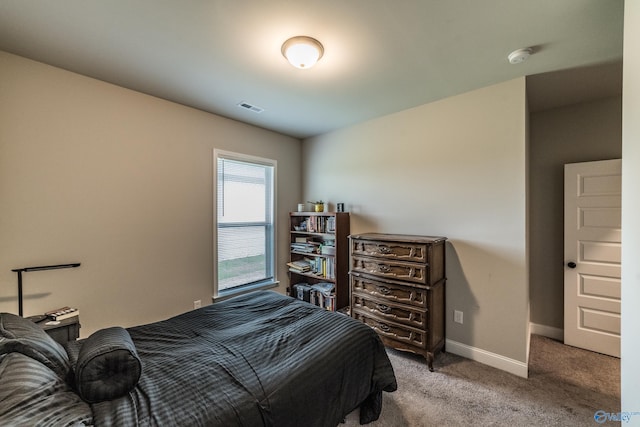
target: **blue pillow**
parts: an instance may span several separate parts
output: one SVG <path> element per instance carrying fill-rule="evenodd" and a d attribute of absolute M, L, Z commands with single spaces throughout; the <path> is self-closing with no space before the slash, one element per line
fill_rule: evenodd
<path fill-rule="evenodd" d="M 142 372 L 142 364 L 130 335 L 126 330 L 120 327 L 112 327 L 97 331 L 82 342 L 75 367 L 75 383 L 78 394 L 87 402 L 95 403 L 120 397 L 132 390 L 137 384 Z"/>

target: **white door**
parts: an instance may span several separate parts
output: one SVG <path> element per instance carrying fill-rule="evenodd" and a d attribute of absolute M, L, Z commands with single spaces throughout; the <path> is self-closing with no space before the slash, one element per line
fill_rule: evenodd
<path fill-rule="evenodd" d="M 570 164 L 565 165 L 565 200 L 564 249 L 565 262 L 564 285 L 564 340 L 566 344 L 613 356 L 620 357 L 621 269 L 621 159 Z"/>

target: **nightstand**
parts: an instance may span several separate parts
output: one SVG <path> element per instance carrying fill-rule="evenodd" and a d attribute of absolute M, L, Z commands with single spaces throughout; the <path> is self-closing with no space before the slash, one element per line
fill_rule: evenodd
<path fill-rule="evenodd" d="M 46 322 L 38 323 L 45 331 L 49 335 L 57 342 L 63 345 L 67 342 L 76 340 L 79 336 L 79 330 L 81 326 L 79 322 L 79 316 L 75 316 L 70 318 L 62 320 L 58 324 L 52 325 L 47 325 Z"/>

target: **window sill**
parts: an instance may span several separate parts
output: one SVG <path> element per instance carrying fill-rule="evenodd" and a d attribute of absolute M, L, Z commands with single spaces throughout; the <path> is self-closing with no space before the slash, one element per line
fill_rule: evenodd
<path fill-rule="evenodd" d="M 243 287 L 239 289 L 234 289 L 221 291 L 217 296 L 212 296 L 212 302 L 216 302 L 224 300 L 240 295 L 252 292 L 259 290 L 263 290 L 275 288 L 279 286 L 279 281 L 274 281 L 272 282 L 256 284 L 251 286 Z"/>

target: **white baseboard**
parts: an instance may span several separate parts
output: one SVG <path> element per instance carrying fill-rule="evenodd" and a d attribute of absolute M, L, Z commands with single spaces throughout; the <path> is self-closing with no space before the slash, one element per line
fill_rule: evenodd
<path fill-rule="evenodd" d="M 538 324 L 531 322 L 530 325 L 530 333 L 543 336 L 560 341 L 564 341 L 564 330 L 560 328 L 553 327 L 545 325 Z"/>
<path fill-rule="evenodd" d="M 528 364 L 523 362 L 505 357 L 501 355 L 477 348 L 471 346 L 447 339 L 446 342 L 446 351 L 487 365 L 513 374 L 524 378 L 528 378 Z"/>

